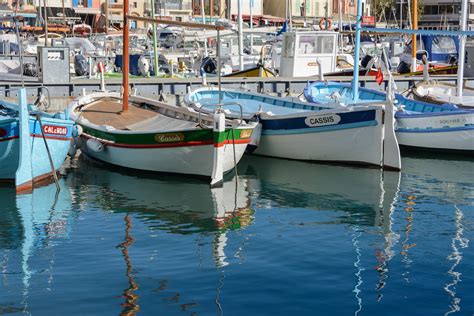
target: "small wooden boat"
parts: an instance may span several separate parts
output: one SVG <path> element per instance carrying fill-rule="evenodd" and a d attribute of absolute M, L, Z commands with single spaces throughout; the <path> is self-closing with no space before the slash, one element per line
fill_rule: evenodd
<path fill-rule="evenodd" d="M 69 106 L 70 117 L 82 128 L 79 144 L 81 151 L 89 157 L 117 166 L 150 171 L 203 176 L 211 179 L 211 185 L 217 185 L 223 180 L 223 174 L 234 168 L 243 155 L 251 137 L 256 124 L 247 124 L 237 120 L 225 120 L 223 113 L 216 113 L 212 115 L 202 114 L 184 107 L 179 107 L 136 96 L 129 96 L 129 110 L 123 111 L 121 94 L 114 92 L 97 92 L 77 98 Z"/>
<path fill-rule="evenodd" d="M 16 191 L 20 193 L 31 191 L 35 186 L 56 176 L 57 171 L 65 160 L 71 145 L 73 129 L 73 122 L 67 119 L 65 113 L 59 113 L 51 114 L 37 110 L 34 106 L 26 104 L 26 89 L 19 89 L 19 104 L 14 104 L 0 99 L 0 181 L 15 182 Z"/>
<path fill-rule="evenodd" d="M 422 101 L 438 104 L 444 104 L 448 103 L 453 104 L 461 108 L 474 109 L 474 89 L 464 87 L 463 90 L 462 96 L 458 96 L 456 85 L 452 84 L 439 82 L 429 80 L 431 81 L 421 81 L 415 84 L 411 91 L 415 99 Z"/>
<path fill-rule="evenodd" d="M 458 152 L 470 154 L 474 154 L 474 111 L 460 109 L 451 104 L 438 105 L 409 99 L 397 93 L 395 97 L 398 110 L 395 114 L 396 122 L 396 133 L 399 144 L 403 146 L 427 150 Z M 329 82 L 316 82 L 307 86 L 304 91 L 304 95 L 307 101 L 317 104 L 352 104 L 352 87 L 348 84 Z M 358 100 L 368 102 L 379 102 L 386 99 L 386 93 L 366 88 L 359 88 Z"/>
<path fill-rule="evenodd" d="M 235 72 L 222 76 L 225 77 L 248 77 L 267 78 L 271 78 L 276 77 L 276 74 L 271 70 L 267 68 L 260 64 L 256 66 L 251 68 L 240 71 Z"/>
<path fill-rule="evenodd" d="M 222 99 L 222 103 L 232 105 L 225 110 L 228 117 L 238 117 L 242 107 L 244 113 L 243 117 L 248 121 L 257 120 L 261 123 L 261 139 L 255 150 L 256 154 L 281 158 L 314 161 L 338 162 L 369 165 L 394 169 L 400 169 L 400 163 L 398 147 L 391 123 L 391 112 L 388 107 L 384 113 L 383 106 L 362 105 L 351 108 L 340 107 L 336 109 L 324 106 L 317 106 L 299 101 L 243 91 L 225 90 L 220 91 L 214 88 L 208 87 L 195 90 L 185 97 L 185 101 L 190 107 L 204 111 L 211 111 L 208 105 L 214 104 L 218 99 Z"/>

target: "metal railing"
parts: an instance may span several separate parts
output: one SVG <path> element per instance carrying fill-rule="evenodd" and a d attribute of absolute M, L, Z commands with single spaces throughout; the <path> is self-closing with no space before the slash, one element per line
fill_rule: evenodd
<path fill-rule="evenodd" d="M 20 89 L 24 89 L 27 91 L 31 90 L 35 90 L 42 94 L 41 90 L 46 90 L 47 94 L 48 101 L 48 105 L 52 104 L 51 103 L 50 91 L 48 87 L 42 86 L 39 86 L 35 87 L 27 87 L 21 88 L 23 87 L 17 87 L 5 89 L 0 89 L 0 94 L 4 94 L 6 97 L 8 93 L 14 91 L 19 91 Z"/>

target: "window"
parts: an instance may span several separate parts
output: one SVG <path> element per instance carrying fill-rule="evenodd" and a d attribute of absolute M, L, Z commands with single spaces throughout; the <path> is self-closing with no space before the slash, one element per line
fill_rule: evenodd
<path fill-rule="evenodd" d="M 138 6 L 137 2 L 133 2 L 133 6 L 134 8 L 138 8 Z"/>

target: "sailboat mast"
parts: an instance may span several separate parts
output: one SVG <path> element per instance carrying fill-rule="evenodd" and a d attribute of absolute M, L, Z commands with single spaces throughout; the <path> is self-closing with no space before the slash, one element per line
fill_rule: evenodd
<path fill-rule="evenodd" d="M 460 41 L 458 57 L 457 83 L 457 96 L 462 98 L 463 88 L 464 67 L 465 61 L 465 51 L 466 37 L 467 36 L 463 35 L 460 37 Z M 461 31 L 466 31 L 467 25 L 468 0 L 462 0 L 461 17 Z"/>
<path fill-rule="evenodd" d="M 362 5 L 361 0 L 357 0 L 357 14 L 356 21 L 355 40 L 354 63 L 353 77 L 352 84 L 352 100 L 357 101 L 359 96 L 359 82 L 358 84 L 359 78 L 359 70 L 360 48 L 361 29 L 362 9 Z"/>
<path fill-rule="evenodd" d="M 44 21 L 45 39 L 45 46 L 47 47 L 49 46 L 48 41 L 48 25 L 47 8 L 47 0 L 44 0 Z"/>
<path fill-rule="evenodd" d="M 240 71 L 244 70 L 244 65 L 243 46 L 243 31 L 242 10 L 242 0 L 238 0 L 238 43 L 239 67 Z"/>
<path fill-rule="evenodd" d="M 417 68 L 417 60 L 416 56 L 417 48 L 417 35 L 413 33 L 412 38 L 412 60 L 411 69 L 414 73 L 415 72 Z M 418 5 L 417 4 L 417 0 L 412 0 L 412 4 L 413 6 L 412 10 L 413 14 L 412 21 L 413 22 L 412 27 L 414 30 L 418 29 L 418 16 L 417 9 Z"/>
<path fill-rule="evenodd" d="M 128 17 L 129 11 L 129 0 L 124 0 L 123 3 L 124 7 L 123 20 L 123 40 L 122 63 L 123 85 L 123 110 L 124 112 L 128 111 L 129 87 L 129 21 Z"/>
<path fill-rule="evenodd" d="M 157 39 L 157 32 L 156 25 L 152 23 L 153 33 L 153 42 L 154 62 L 154 71 L 155 77 L 158 77 L 158 73 L 159 65 L 158 58 Z M 155 18 L 155 0 L 150 0 L 151 4 L 151 12 L 152 18 Z"/>

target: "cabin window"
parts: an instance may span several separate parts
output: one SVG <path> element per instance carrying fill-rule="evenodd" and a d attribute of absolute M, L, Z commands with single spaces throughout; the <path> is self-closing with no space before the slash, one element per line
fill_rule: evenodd
<path fill-rule="evenodd" d="M 433 39 L 432 48 L 432 53 L 439 54 L 457 54 L 456 46 L 454 40 L 450 37 L 437 37 Z"/>
<path fill-rule="evenodd" d="M 334 48 L 334 43 L 335 37 L 322 35 L 318 35 L 316 36 L 302 36 L 299 38 L 298 51 L 298 55 L 319 54 L 333 54 Z"/>

